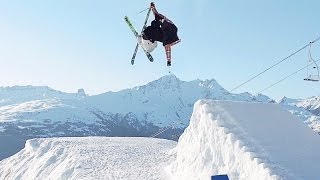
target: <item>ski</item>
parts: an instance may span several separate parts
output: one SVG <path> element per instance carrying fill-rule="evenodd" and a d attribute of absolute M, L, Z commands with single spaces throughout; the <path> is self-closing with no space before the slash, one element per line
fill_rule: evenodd
<path fill-rule="evenodd" d="M 129 27 L 137 39 L 139 38 L 139 34 L 138 33 L 132 24 L 127 16 L 124 17 L 126 18 L 124 18 Z M 136 48 L 135 48 L 133 56 L 131 60 L 131 63 L 133 66 L 135 58 L 138 50 L 139 44 L 140 43 L 137 43 Z M 149 14 L 150 16 L 151 9 L 149 8 L 144 24 L 144 25 L 141 32 L 141 34 L 146 27 L 146 25 L 148 20 Z M 141 47 L 144 51 L 146 55 L 149 60 L 149 61 L 153 62 L 153 58 L 149 52 L 147 52 L 141 45 Z"/>
<path fill-rule="evenodd" d="M 127 16 L 125 16 L 125 20 L 131 30 L 138 40 L 139 37 L 139 34 L 138 33 L 132 24 Z M 135 56 L 136 56 L 139 44 L 140 43 L 137 43 L 133 56 L 131 62 L 132 66 L 134 64 Z M 141 45 L 141 47 L 144 51 L 148 59 L 152 62 L 153 62 L 153 58 L 149 52 L 147 52 Z M 146 26 L 144 26 L 143 31 L 145 27 Z"/>
<path fill-rule="evenodd" d="M 148 8 L 147 14 L 145 19 L 144 24 L 143 26 L 140 34 L 142 34 L 144 30 L 147 26 L 147 23 L 151 12 L 151 8 Z M 150 53 L 146 52 L 142 46 L 143 51 L 144 50 L 146 55 L 151 62 L 153 62 L 153 58 Z M 134 52 L 133 56 L 132 60 L 133 58 L 133 62 L 131 62 L 132 64 L 133 65 L 135 57 L 137 53 L 139 44 L 137 43 L 135 52 Z"/>

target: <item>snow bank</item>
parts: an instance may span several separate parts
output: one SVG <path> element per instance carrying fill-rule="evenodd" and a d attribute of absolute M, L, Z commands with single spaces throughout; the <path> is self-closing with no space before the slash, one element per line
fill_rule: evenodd
<path fill-rule="evenodd" d="M 37 139 L 28 140 L 23 150 L 11 157 L 4 160 L 0 161 L 0 179 L 31 179 L 35 180 L 50 179 L 104 179 L 164 179 L 167 177 L 164 170 L 165 166 L 172 162 L 174 157 L 167 152 L 176 146 L 176 142 L 162 139 L 140 138 L 119 138 L 115 137 L 111 138 L 103 137 L 86 137 L 84 138 L 59 138 Z"/>
<path fill-rule="evenodd" d="M 255 179 L 303 179 L 314 180 L 320 178 L 320 173 L 318 165 L 320 161 L 320 140 L 319 135 L 306 126 L 293 115 L 281 108 L 279 104 L 257 103 L 233 102 L 223 101 L 201 100 L 195 104 L 193 113 L 190 124 L 180 138 L 176 148 L 177 158 L 168 168 L 173 179 L 209 179 L 212 175 L 227 174 L 230 179 Z"/>

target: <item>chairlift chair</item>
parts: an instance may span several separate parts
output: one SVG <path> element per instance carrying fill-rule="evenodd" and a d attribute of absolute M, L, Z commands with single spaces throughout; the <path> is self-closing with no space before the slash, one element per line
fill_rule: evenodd
<path fill-rule="evenodd" d="M 309 58 L 307 62 L 308 63 L 307 66 L 307 77 L 303 79 L 306 81 L 309 81 L 316 82 L 320 81 L 319 67 L 318 66 L 316 62 L 313 58 L 311 52 L 311 48 L 312 42 L 310 42 L 309 49 Z M 314 66 L 309 70 L 309 66 L 312 65 Z"/>

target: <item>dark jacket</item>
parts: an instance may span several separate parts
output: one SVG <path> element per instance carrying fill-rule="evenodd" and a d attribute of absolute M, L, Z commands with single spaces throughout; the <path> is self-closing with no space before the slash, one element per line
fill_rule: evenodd
<path fill-rule="evenodd" d="M 153 20 L 150 27 L 149 25 L 143 32 L 143 36 L 142 34 L 143 39 L 148 40 L 152 41 L 150 42 L 158 41 L 163 43 L 163 46 L 170 44 L 178 40 L 179 40 L 177 33 L 178 30 L 176 26 L 172 23 L 165 20 L 164 19 L 163 23 L 159 20 Z"/>
<path fill-rule="evenodd" d="M 152 42 L 157 41 L 162 42 L 163 40 L 163 32 L 161 28 L 162 23 L 161 22 L 161 21 L 154 20 L 151 22 L 151 26 L 146 27 L 143 32 L 143 36 L 142 34 L 143 39 L 148 40 L 150 40 Z"/>

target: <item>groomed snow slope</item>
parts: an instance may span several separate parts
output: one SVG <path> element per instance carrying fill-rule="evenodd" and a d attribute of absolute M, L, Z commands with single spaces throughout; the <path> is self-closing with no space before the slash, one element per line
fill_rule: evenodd
<path fill-rule="evenodd" d="M 28 140 L 24 149 L 9 158 L 0 161 L 0 179 L 23 179 L 28 180 L 59 179 L 92 179 L 96 180 L 101 179 L 105 180 L 124 179 L 168 179 L 164 169 L 169 163 L 173 161 L 174 156 L 169 153 L 171 149 L 176 146 L 176 142 L 162 139 L 142 138 L 125 138 L 115 137 L 111 138 L 103 137 L 86 137 L 84 138 L 59 138 L 37 139 Z"/>
<path fill-rule="evenodd" d="M 195 104 L 193 114 L 189 125 L 181 137 L 175 150 L 177 153 L 177 158 L 168 168 L 171 174 L 174 179 L 209 179 L 212 175 L 223 174 L 227 174 L 231 180 L 242 180 L 286 179 L 295 180 L 293 179 L 315 180 L 320 178 L 319 164 L 320 160 L 320 136 L 306 126 L 294 116 L 287 111 L 283 109 L 277 104 L 236 102 L 224 101 L 200 100 Z"/>

